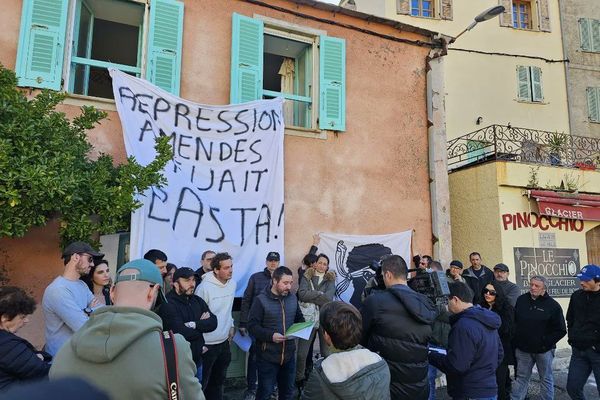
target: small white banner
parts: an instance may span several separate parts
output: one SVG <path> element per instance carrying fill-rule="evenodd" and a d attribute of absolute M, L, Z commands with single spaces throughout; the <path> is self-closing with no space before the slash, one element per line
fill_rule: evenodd
<path fill-rule="evenodd" d="M 411 248 L 412 230 L 384 235 L 349 235 L 329 233 L 320 233 L 319 253 L 325 253 L 330 259 L 330 268 L 337 273 L 336 290 L 336 296 L 341 300 L 359 307 L 361 303 L 361 296 L 367 281 L 374 275 L 370 266 L 373 261 L 379 261 L 382 256 L 389 254 L 400 255 L 406 262 L 409 269 L 412 265 L 411 254 Z"/>
<path fill-rule="evenodd" d="M 217 252 L 226 251 L 232 255 L 234 264 L 233 278 L 237 283 L 237 296 L 241 296 L 251 274 L 264 268 L 266 254 L 271 251 L 283 252 L 284 237 L 283 154 L 284 121 L 282 117 L 282 99 L 264 100 L 236 105 L 214 106 L 193 103 L 175 96 L 146 81 L 111 69 L 115 101 L 123 128 L 126 151 L 144 166 L 155 158 L 155 136 L 169 135 L 174 157 L 163 171 L 169 183 L 163 188 L 150 188 L 141 199 L 143 206 L 132 214 L 131 231 L 131 258 L 140 258 L 147 250 L 155 248 L 164 251 L 170 261 L 179 266 L 198 268 L 202 252 L 209 249 Z"/>

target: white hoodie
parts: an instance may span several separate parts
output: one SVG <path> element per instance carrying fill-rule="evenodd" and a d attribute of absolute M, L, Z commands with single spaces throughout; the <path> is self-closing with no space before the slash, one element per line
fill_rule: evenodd
<path fill-rule="evenodd" d="M 211 312 L 217 316 L 217 327 L 214 331 L 203 334 L 206 344 L 209 345 L 219 344 L 228 339 L 230 329 L 234 326 L 232 314 L 232 308 L 236 290 L 236 282 L 231 278 L 225 285 L 217 279 L 211 270 L 203 276 L 202 281 L 195 291 L 195 294 L 203 299 L 207 304 Z"/>

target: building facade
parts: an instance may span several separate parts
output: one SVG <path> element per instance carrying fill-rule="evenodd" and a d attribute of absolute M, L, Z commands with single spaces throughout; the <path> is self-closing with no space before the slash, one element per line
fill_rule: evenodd
<path fill-rule="evenodd" d="M 81 105 L 93 105 L 108 112 L 108 117 L 88 135 L 96 153 L 110 153 L 118 163 L 126 160 L 121 124 L 112 97 L 106 67 L 110 66 L 142 77 L 179 96 L 202 104 L 224 104 L 278 96 L 287 97 L 285 140 L 285 248 L 287 265 L 295 268 L 310 245 L 312 233 L 321 231 L 354 234 L 380 234 L 414 229 L 413 247 L 424 254 L 445 244 L 449 256 L 448 192 L 445 157 L 444 115 L 441 103 L 443 65 L 436 56 L 441 47 L 433 32 L 329 5 L 300 0 L 271 0 L 267 2 L 206 0 L 199 1 L 151 0 L 7 0 L 0 22 L 5 28 L 0 43 L 0 59 L 5 66 L 16 69 L 21 87 L 33 92 L 42 87 L 65 91 L 69 94 L 61 108 L 69 117 L 77 115 Z M 26 287 L 40 301 L 45 286 L 62 271 L 58 232 L 59 221 L 52 221 L 19 239 L 0 239 L 0 261 L 10 284 Z M 38 346 L 43 344 L 43 323 L 39 309 L 22 334 Z M 290 67 L 296 72 L 287 87 L 281 78 Z M 436 191 L 436 205 L 432 205 L 431 191 Z"/>

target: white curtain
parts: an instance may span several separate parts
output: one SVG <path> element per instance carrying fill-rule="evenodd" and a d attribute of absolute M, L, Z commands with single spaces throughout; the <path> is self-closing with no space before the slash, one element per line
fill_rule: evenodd
<path fill-rule="evenodd" d="M 281 92 L 285 93 L 294 94 L 294 84 L 295 64 L 294 59 L 288 58 L 284 58 L 283 62 L 278 73 L 281 75 Z M 294 103 L 289 100 L 285 100 L 283 108 L 285 126 L 289 126 L 294 125 L 294 112 L 293 114 L 294 107 Z"/>

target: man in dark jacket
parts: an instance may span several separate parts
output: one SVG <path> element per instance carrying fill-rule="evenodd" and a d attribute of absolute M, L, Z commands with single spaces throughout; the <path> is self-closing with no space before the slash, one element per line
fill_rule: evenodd
<path fill-rule="evenodd" d="M 271 286 L 266 288 L 254 301 L 250 310 L 248 325 L 249 332 L 256 338 L 257 354 L 258 384 L 256 396 L 256 400 L 266 400 L 271 393 L 276 383 L 278 387 L 280 400 L 290 400 L 294 393 L 295 367 L 295 339 L 285 337 L 287 329 L 296 322 L 303 322 L 304 319 L 298 305 L 297 297 L 290 292 L 293 281 L 292 271 L 282 265 L 273 272 Z"/>
<path fill-rule="evenodd" d="M 266 259 L 266 266 L 263 271 L 252 274 L 245 289 L 241 305 L 239 328 L 240 334 L 244 336 L 248 335 L 247 327 L 250 309 L 254 301 L 259 294 L 263 292 L 265 288 L 270 287 L 273 271 L 279 267 L 280 261 L 280 256 L 278 252 L 268 252 Z M 252 400 L 256 394 L 257 381 L 256 348 L 254 342 L 249 350 L 248 354 L 246 380 L 247 380 L 247 389 L 243 400 Z"/>
<path fill-rule="evenodd" d="M 451 261 L 449 269 L 446 271 L 446 275 L 450 283 L 451 282 L 456 281 L 466 283 L 469 287 L 473 293 L 473 304 L 479 304 L 480 300 L 479 281 L 477 277 L 473 273 L 470 269 L 463 270 L 463 264 L 459 259 Z"/>
<path fill-rule="evenodd" d="M 583 389 L 591 372 L 594 372 L 598 394 L 600 399 L 600 349 L 600 267 L 592 264 L 584 267 L 578 275 L 582 289 L 572 293 L 566 317 L 568 329 L 568 341 L 572 348 L 572 352 L 567 381 L 567 392 L 573 400 L 585 400 Z"/>
<path fill-rule="evenodd" d="M 527 394 L 528 385 L 531 377 L 533 365 L 536 364 L 540 380 L 541 393 L 540 397 L 545 400 L 554 398 L 554 392 L 552 368 L 552 363 L 557 342 L 566 335 L 566 327 L 561 306 L 546 293 L 547 283 L 546 277 L 533 275 L 530 279 L 530 291 L 520 296 L 517 300 L 515 308 L 515 318 L 516 332 L 514 342 L 517 367 L 516 372 L 516 379 L 512 388 L 511 399 L 516 400 L 523 400 Z"/>
<path fill-rule="evenodd" d="M 449 335 L 447 355 L 432 351 L 429 355 L 429 361 L 448 376 L 448 394 L 455 400 L 470 399 L 495 398 L 497 391 L 495 372 L 503 357 L 502 345 L 497 330 L 501 324 L 501 319 L 496 313 L 472 304 L 473 296 L 469 287 L 461 282 L 453 282 L 449 284 L 450 296 L 448 305 L 449 311 L 453 314 L 450 320 L 452 327 Z"/>
<path fill-rule="evenodd" d="M 414 291 L 407 286 L 407 264 L 399 255 L 391 255 L 384 259 L 381 267 L 386 290 L 374 293 L 367 297 L 362 308 L 363 326 L 363 345 L 372 351 L 380 354 L 388 363 L 391 374 L 390 390 L 392 399 L 397 400 L 407 399 L 424 400 L 428 398 L 429 389 L 428 382 L 428 363 L 427 358 L 428 344 L 432 331 L 431 325 L 437 316 L 437 310 L 431 301 L 425 296 Z"/>
<path fill-rule="evenodd" d="M 482 258 L 479 252 L 472 252 L 469 256 L 471 266 L 464 271 L 466 274 L 471 274 L 477 278 L 479 285 L 475 294 L 476 297 L 487 284 L 495 280 L 494 274 L 491 269 L 486 266 L 482 263 Z"/>
<path fill-rule="evenodd" d="M 167 301 L 160 309 L 159 313 L 163 321 L 163 326 L 165 330 L 171 330 L 175 333 L 181 334 L 189 342 L 192 353 L 192 357 L 197 367 L 197 376 L 200 381 L 202 377 L 202 358 L 204 343 L 203 333 L 214 331 L 217 326 L 217 319 L 215 315 L 211 313 L 208 306 L 204 300 L 199 297 L 194 295 L 195 282 L 195 273 L 191 268 L 183 267 L 175 271 L 173 279 L 173 289 L 166 295 Z"/>

